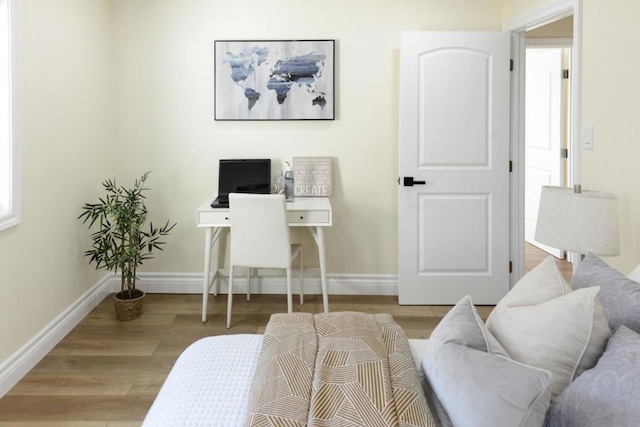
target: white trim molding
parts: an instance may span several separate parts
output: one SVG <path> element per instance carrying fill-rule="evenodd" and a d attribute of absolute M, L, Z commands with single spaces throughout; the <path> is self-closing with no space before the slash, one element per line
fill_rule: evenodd
<path fill-rule="evenodd" d="M 573 48 L 573 37 L 567 37 L 565 38 L 526 38 L 526 48 Z"/>
<path fill-rule="evenodd" d="M 0 399 L 12 388 L 99 304 L 110 294 L 120 290 L 120 277 L 110 272 L 102 278 L 88 291 L 51 322 L 19 350 L 0 365 Z M 328 275 L 329 295 L 397 295 L 398 287 L 398 275 L 343 274 L 345 275 Z M 139 273 L 138 287 L 148 293 L 202 294 L 203 273 Z M 258 276 L 254 276 L 252 294 L 286 294 L 286 281 L 284 277 L 267 270 Z M 321 295 L 321 286 L 319 269 L 307 269 L 305 273 L 305 294 L 314 294 Z M 245 292 L 246 278 L 238 276 L 237 292 Z M 227 277 L 222 269 L 221 274 L 222 282 L 221 293 L 227 293 Z M 294 280 L 294 286 L 298 285 Z"/>
<path fill-rule="evenodd" d="M 571 76 L 571 149 L 569 150 L 571 170 L 571 185 L 580 183 L 580 153 L 579 144 L 581 120 L 581 70 L 582 0 L 557 0 L 514 19 L 503 23 L 503 30 L 512 32 L 512 52 L 514 64 L 514 71 L 512 76 L 511 131 L 512 140 L 511 144 L 513 168 L 511 179 L 511 216 L 510 220 L 511 234 L 511 243 L 510 254 L 513 267 L 510 281 L 512 286 L 524 275 L 524 247 L 525 243 L 524 232 L 524 106 L 526 31 L 533 29 L 569 16 L 573 16 L 573 38 Z"/>
<path fill-rule="evenodd" d="M 0 6 L 3 13 L 2 18 L 7 20 L 8 32 L 0 37 L 5 47 L 2 50 L 2 62 L 6 61 L 7 69 L 1 71 L 0 92 L 2 98 L 6 100 L 0 108 L 0 124 L 3 132 L 0 136 L 0 155 L 4 154 L 6 158 L 0 158 L 0 219 L 0 231 L 18 225 L 22 219 L 22 152 L 21 129 L 21 66 L 20 43 L 20 5 L 19 0 L 0 0 Z"/>
<path fill-rule="evenodd" d="M 398 275 L 343 274 L 341 275 L 328 275 L 328 295 L 398 295 Z M 139 273 L 138 288 L 148 293 L 202 294 L 203 273 Z M 252 294 L 286 294 L 286 277 L 276 270 L 259 270 L 259 274 L 252 277 Z M 304 282 L 305 294 L 314 295 L 322 295 L 319 269 L 304 269 Z M 234 281 L 234 293 L 241 293 L 246 292 L 246 275 L 238 269 Z M 221 280 L 220 293 L 226 295 L 228 287 L 228 275 L 226 269 L 220 269 Z M 110 288 L 115 292 L 119 291 L 120 282 L 118 277 L 112 275 Z M 297 273 L 293 273 L 293 281 L 294 293 L 297 289 Z"/>
<path fill-rule="evenodd" d="M 525 36 L 522 31 L 511 35 L 512 43 L 511 47 L 514 66 L 511 78 L 511 160 L 514 166 L 510 177 L 510 192 L 511 198 L 510 205 L 510 260 L 512 264 L 512 269 L 510 277 L 510 284 L 512 288 L 524 274 L 525 264 L 525 239 L 524 214 L 525 200 L 524 183 L 525 147 L 524 143 L 525 119 L 524 103 L 525 95 Z"/>
<path fill-rule="evenodd" d="M 574 6 L 575 0 L 555 0 L 537 9 L 508 21 L 504 22 L 502 27 L 504 31 L 517 32 L 531 30 L 566 17 L 571 16 L 574 12 Z"/>

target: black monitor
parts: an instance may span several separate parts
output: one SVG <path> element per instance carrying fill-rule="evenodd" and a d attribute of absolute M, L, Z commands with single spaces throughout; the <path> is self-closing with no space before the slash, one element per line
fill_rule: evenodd
<path fill-rule="evenodd" d="M 218 204 L 228 204 L 228 197 L 229 193 L 250 193 L 269 194 L 271 191 L 271 159 L 221 159 L 219 165 L 218 200 Z"/>

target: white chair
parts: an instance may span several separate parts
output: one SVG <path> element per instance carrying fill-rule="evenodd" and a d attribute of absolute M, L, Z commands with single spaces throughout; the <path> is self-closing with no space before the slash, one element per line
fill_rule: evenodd
<path fill-rule="evenodd" d="M 229 197 L 230 219 L 231 228 L 229 282 L 227 316 L 227 328 L 230 327 L 233 293 L 234 267 L 247 267 L 247 302 L 250 298 L 252 268 L 280 268 L 286 270 L 288 312 L 292 313 L 291 269 L 294 258 L 299 257 L 299 280 L 300 304 L 303 305 L 303 254 L 302 245 L 290 243 L 289 229 L 286 212 L 285 197 L 281 194 L 270 195 L 260 194 L 230 193 Z"/>

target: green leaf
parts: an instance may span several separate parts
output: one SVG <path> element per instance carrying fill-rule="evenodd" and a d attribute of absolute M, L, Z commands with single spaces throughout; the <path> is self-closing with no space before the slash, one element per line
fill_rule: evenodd
<path fill-rule="evenodd" d="M 117 186 L 115 179 L 105 179 L 102 184 L 105 191 L 104 195 L 98 198 L 98 203 L 85 203 L 82 207 L 82 212 L 78 217 L 84 224 L 88 223 L 89 230 L 96 224 L 97 230 L 90 234 L 90 249 L 84 252 L 85 256 L 89 258 L 89 264 L 95 264 L 95 269 L 106 269 L 114 272 L 120 270 L 123 282 L 123 289 L 135 289 L 137 267 L 141 265 L 145 259 L 152 259 L 154 249 L 163 250 L 161 246 L 166 242 L 158 240 L 158 236 L 165 236 L 176 224 L 169 226 L 170 222 L 159 228 L 150 221 L 148 231 L 143 230 L 149 214 L 144 202 L 146 198 L 144 192 L 150 189 L 143 185 L 151 172 L 147 172 L 134 181 L 133 187 Z"/>

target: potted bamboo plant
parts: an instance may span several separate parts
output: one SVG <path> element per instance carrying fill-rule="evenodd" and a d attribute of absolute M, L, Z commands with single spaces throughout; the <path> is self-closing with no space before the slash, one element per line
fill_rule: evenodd
<path fill-rule="evenodd" d="M 98 203 L 85 203 L 82 208 L 83 212 L 79 217 L 85 223 L 89 222 L 89 230 L 96 224 L 97 230 L 91 234 L 91 248 L 85 252 L 85 256 L 90 257 L 90 263 L 95 263 L 96 269 L 103 269 L 115 272 L 119 269 L 121 280 L 121 290 L 115 296 L 116 319 L 121 320 L 132 320 L 141 315 L 144 292 L 136 288 L 136 273 L 138 268 L 144 261 L 153 258 L 154 249 L 161 250 L 165 242 L 160 239 L 169 234 L 176 224 L 170 225 L 169 220 L 162 227 L 154 227 L 151 221 L 147 229 L 145 226 L 148 216 L 148 211 L 145 205 L 145 192 L 149 189 L 144 186 L 150 172 L 146 172 L 140 178 L 136 179 L 132 188 L 117 186 L 115 180 L 108 179 L 102 183 L 106 192 L 105 196 L 100 198 Z"/>

